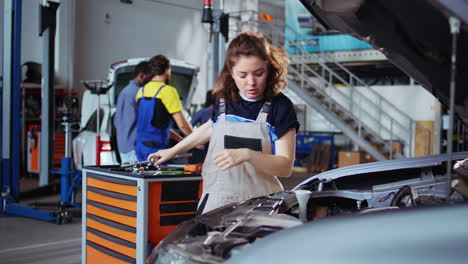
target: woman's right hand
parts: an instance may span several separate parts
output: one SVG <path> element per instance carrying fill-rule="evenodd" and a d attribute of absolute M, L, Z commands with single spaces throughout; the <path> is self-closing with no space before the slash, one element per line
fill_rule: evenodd
<path fill-rule="evenodd" d="M 156 165 L 159 165 L 175 157 L 177 153 L 176 153 L 170 149 L 162 149 L 158 151 L 149 155 L 147 159 L 147 161 Z"/>

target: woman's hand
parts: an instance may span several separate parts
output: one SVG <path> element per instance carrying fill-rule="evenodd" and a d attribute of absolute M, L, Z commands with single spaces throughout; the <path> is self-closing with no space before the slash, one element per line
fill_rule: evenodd
<path fill-rule="evenodd" d="M 226 149 L 213 155 L 214 163 L 218 166 L 220 170 L 225 170 L 237 165 L 238 165 L 249 160 L 251 150 L 250 150 L 246 148 L 241 148 L 243 149 Z"/>
<path fill-rule="evenodd" d="M 147 159 L 148 162 L 153 163 L 156 165 L 159 165 L 171 159 L 176 156 L 177 153 L 175 152 L 171 149 L 162 149 L 158 151 L 149 155 Z"/>

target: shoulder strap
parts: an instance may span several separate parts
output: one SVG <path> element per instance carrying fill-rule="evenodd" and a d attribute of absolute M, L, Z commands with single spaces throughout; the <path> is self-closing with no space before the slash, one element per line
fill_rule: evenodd
<path fill-rule="evenodd" d="M 141 92 L 141 96 L 142 97 L 138 98 L 138 100 L 143 99 L 144 99 L 144 87 L 145 87 L 144 85 L 141 89 L 142 93 Z"/>
<path fill-rule="evenodd" d="M 271 100 L 267 100 L 262 107 L 262 108 L 258 116 L 257 117 L 256 122 L 265 123 L 266 123 L 267 119 L 272 107 L 271 102 Z"/>
<path fill-rule="evenodd" d="M 162 88 L 166 86 L 166 84 L 163 84 L 163 86 L 162 84 L 154 95 L 153 98 L 157 98 L 156 97 L 162 89 Z"/>
<path fill-rule="evenodd" d="M 225 100 L 222 98 L 220 98 L 219 109 L 219 115 L 218 115 L 220 119 L 224 120 L 226 119 L 225 115 L 226 117 L 226 107 Z"/>

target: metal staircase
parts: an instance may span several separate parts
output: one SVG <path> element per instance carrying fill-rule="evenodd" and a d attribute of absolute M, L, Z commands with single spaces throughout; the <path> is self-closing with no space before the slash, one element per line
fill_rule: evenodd
<path fill-rule="evenodd" d="M 310 53 L 304 47 L 305 43 L 297 40 L 304 39 L 291 29 L 284 26 L 278 26 L 267 22 L 251 20 L 238 27 L 245 28 L 245 24 L 248 23 L 250 28 L 261 32 L 272 40 L 273 44 L 278 47 L 295 47 L 297 53 L 288 55 L 290 62 L 288 77 L 288 88 L 294 92 L 310 106 L 330 121 L 356 144 L 378 160 L 408 157 L 412 156 L 413 150 L 413 131 L 417 126 L 425 132 L 428 138 L 430 132 L 392 104 L 391 102 L 384 98 L 342 65 L 337 62 L 325 53 Z M 392 141 L 400 141 L 406 148 L 404 155 L 395 152 L 392 146 Z M 297 34 L 289 40 L 286 36 L 285 29 Z M 339 75 L 332 68 L 341 70 Z"/>

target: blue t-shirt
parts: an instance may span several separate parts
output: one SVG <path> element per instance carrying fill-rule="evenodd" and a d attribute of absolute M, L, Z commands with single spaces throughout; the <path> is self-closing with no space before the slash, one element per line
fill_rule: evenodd
<path fill-rule="evenodd" d="M 114 123 L 116 130 L 117 142 L 118 148 L 120 153 L 126 153 L 134 150 L 135 139 L 136 135 L 136 126 L 137 106 L 137 102 L 135 101 L 135 97 L 138 91 L 142 86 L 132 79 L 127 86 L 122 90 L 118 97 L 116 107 L 116 112 L 114 118 Z"/>
<path fill-rule="evenodd" d="M 206 122 L 212 117 L 214 109 L 209 107 L 207 107 L 201 109 L 194 114 L 191 120 L 192 127 L 193 126 L 200 122 L 200 125 L 202 125 Z"/>
<path fill-rule="evenodd" d="M 272 98 L 272 107 L 266 121 L 270 131 L 270 138 L 272 142 L 272 146 L 274 146 L 274 141 L 282 137 L 289 129 L 294 128 L 298 131 L 300 125 L 297 118 L 294 106 L 290 99 L 283 94 L 280 93 Z M 241 99 L 237 101 L 226 103 L 226 120 L 232 122 L 255 122 L 259 113 L 260 112 L 265 101 L 265 99 L 255 102 L 251 102 Z M 212 118 L 213 122 L 216 122 L 219 115 L 219 100 L 217 100 L 215 106 Z"/>

